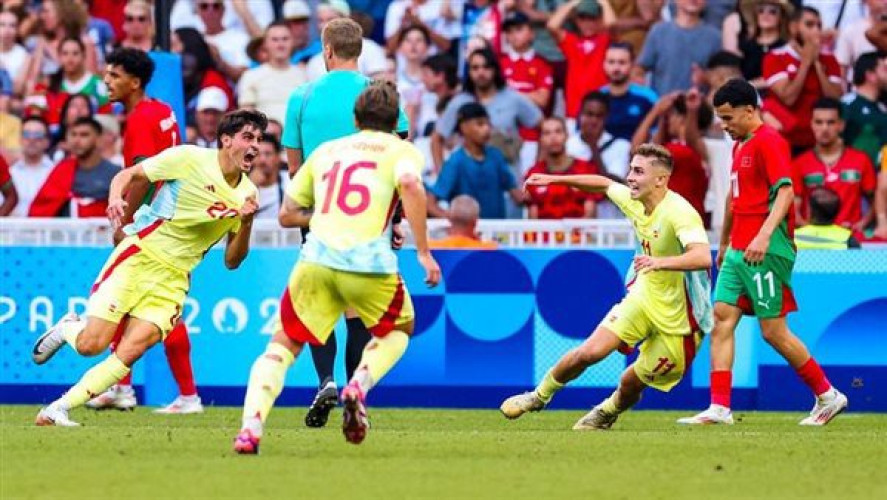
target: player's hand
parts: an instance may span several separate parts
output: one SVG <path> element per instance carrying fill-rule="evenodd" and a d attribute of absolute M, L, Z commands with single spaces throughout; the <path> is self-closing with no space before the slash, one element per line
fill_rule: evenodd
<path fill-rule="evenodd" d="M 391 244 L 392 249 L 397 250 L 402 249 L 405 239 L 405 237 L 400 223 L 392 225 L 392 229 Z"/>
<path fill-rule="evenodd" d="M 551 184 L 555 180 L 553 175 L 545 174 L 540 174 L 536 173 L 529 176 L 526 180 L 524 184 L 526 190 L 526 186 L 546 186 Z"/>
<path fill-rule="evenodd" d="M 634 262 L 634 268 L 636 273 L 641 273 L 647 271 L 654 271 L 663 269 L 663 264 L 661 259 L 645 255 L 640 255 L 635 257 Z"/>
<path fill-rule="evenodd" d="M 242 219 L 245 220 L 251 220 L 255 214 L 258 210 L 259 206 L 254 196 L 251 196 L 246 198 L 246 199 L 239 211 Z"/>
<path fill-rule="evenodd" d="M 697 88 L 691 88 L 685 95 L 685 102 L 687 110 L 693 110 L 697 111 L 701 108 L 702 102 L 702 95 Z"/>
<path fill-rule="evenodd" d="M 421 252 L 416 255 L 420 264 L 426 272 L 425 282 L 428 287 L 431 288 L 435 287 L 439 282 L 441 277 L 441 271 L 438 264 L 430 252 L 422 253 Z"/>
<path fill-rule="evenodd" d="M 727 248 L 725 245 L 720 245 L 718 251 L 716 258 L 716 263 L 718 270 L 722 267 L 724 259 L 725 259 Z"/>
<path fill-rule="evenodd" d="M 864 234 L 865 230 L 868 225 L 865 220 L 860 220 L 849 228 L 851 231 L 860 233 Z"/>
<path fill-rule="evenodd" d="M 119 230 L 123 225 L 123 221 L 126 209 L 128 205 L 126 201 L 121 198 L 121 199 L 110 200 L 106 210 L 106 214 L 112 226 L 115 231 Z"/>
<path fill-rule="evenodd" d="M 745 250 L 744 255 L 744 260 L 752 265 L 757 265 L 763 262 L 769 246 L 770 238 L 760 233 L 758 233 Z"/>

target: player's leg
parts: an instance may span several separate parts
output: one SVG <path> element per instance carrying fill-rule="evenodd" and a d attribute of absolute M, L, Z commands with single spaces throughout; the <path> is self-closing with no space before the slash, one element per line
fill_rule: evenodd
<path fill-rule="evenodd" d="M 334 377 L 334 369 L 337 350 L 337 341 L 334 331 L 330 331 L 327 343 L 308 346 L 318 380 L 318 389 L 305 417 L 305 425 L 309 427 L 322 427 L 326 425 L 330 411 L 336 406 L 338 398 L 338 389 Z"/>
<path fill-rule="evenodd" d="M 185 322 L 180 320 L 164 341 L 165 352 L 170 369 L 179 389 L 179 396 L 170 404 L 162 408 L 155 410 L 155 413 L 164 414 L 185 414 L 202 413 L 204 409 L 196 389 L 190 356 L 191 346 Z"/>
<path fill-rule="evenodd" d="M 137 404 L 136 394 L 132 387 L 132 375 L 131 372 L 116 384 L 112 386 L 106 391 L 92 399 L 85 404 L 87 408 L 99 410 L 108 409 L 133 410 Z M 113 354 L 122 337 L 125 330 L 127 317 L 124 317 L 119 324 L 116 332 L 110 344 L 110 352 Z"/>
<path fill-rule="evenodd" d="M 643 391 L 647 386 L 640 378 L 636 372 L 634 363 L 623 372 L 617 389 L 606 399 L 577 421 L 572 430 L 605 430 L 611 428 L 618 418 L 620 414 L 628 410 L 640 401 Z"/>
<path fill-rule="evenodd" d="M 149 348 L 161 340 L 161 331 L 155 323 L 130 317 L 121 343 L 115 352 L 86 372 L 77 383 L 61 397 L 40 411 L 36 420 L 37 426 L 54 425 L 66 426 L 79 425 L 67 418 L 69 411 L 82 405 L 90 399 L 103 392 L 130 372 L 131 365 Z M 103 352 L 107 345 L 99 349 L 95 353 Z"/>

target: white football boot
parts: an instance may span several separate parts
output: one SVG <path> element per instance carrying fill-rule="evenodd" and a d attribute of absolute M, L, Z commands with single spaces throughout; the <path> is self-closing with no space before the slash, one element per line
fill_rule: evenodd
<path fill-rule="evenodd" d="M 82 425 L 69 419 L 67 410 L 62 409 L 59 405 L 52 404 L 40 410 L 35 420 L 35 424 L 38 426 L 51 426 L 74 427 Z"/>
<path fill-rule="evenodd" d="M 508 419 L 515 419 L 528 412 L 537 412 L 542 410 L 546 404 L 534 391 L 528 392 L 509 397 L 501 404 L 500 409 L 501 413 Z"/>
<path fill-rule="evenodd" d="M 158 414 L 192 414 L 203 413 L 204 409 L 200 397 L 196 395 L 188 396 L 183 396 L 179 395 L 173 402 L 166 406 L 161 408 L 155 409 L 153 413 Z"/>
<path fill-rule="evenodd" d="M 619 417 L 619 414 L 611 414 L 604 411 L 601 405 L 598 405 L 577 421 L 573 426 L 573 430 L 609 430 Z"/>
<path fill-rule="evenodd" d="M 733 425 L 734 422 L 730 408 L 719 405 L 712 404 L 709 408 L 691 417 L 678 418 L 677 424 L 692 425 L 711 425 L 716 424 Z"/>
<path fill-rule="evenodd" d="M 809 416 L 800 421 L 798 425 L 809 426 L 824 426 L 847 408 L 848 404 L 848 398 L 842 393 L 833 388 L 817 398 L 814 407 L 810 412 Z"/>
<path fill-rule="evenodd" d="M 75 313 L 69 313 L 64 316 L 48 330 L 38 338 L 33 347 L 32 352 L 32 359 L 36 364 L 41 365 L 45 363 L 59 350 L 64 346 L 66 342 L 60 327 L 65 323 L 81 320 Z"/>
<path fill-rule="evenodd" d="M 107 409 L 132 410 L 137 406 L 137 401 L 134 389 L 130 386 L 126 386 L 114 385 L 104 392 L 87 402 L 85 406 L 92 409 L 99 410 Z"/>

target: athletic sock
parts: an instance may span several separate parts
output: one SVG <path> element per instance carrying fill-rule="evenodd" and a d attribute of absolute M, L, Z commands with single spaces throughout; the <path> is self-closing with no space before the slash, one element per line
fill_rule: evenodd
<path fill-rule="evenodd" d="M 70 346 L 76 350 L 76 342 L 77 338 L 86 326 L 86 319 L 79 319 L 74 321 L 66 321 L 59 325 L 63 338 Z"/>
<path fill-rule="evenodd" d="M 545 404 L 549 403 L 555 394 L 563 388 L 565 384 L 558 382 L 554 377 L 551 370 L 549 370 L 535 389 L 536 394 Z"/>
<path fill-rule="evenodd" d="M 193 396 L 197 394 L 190 358 L 191 346 L 186 327 L 184 322 L 179 322 L 171 331 L 164 342 L 165 351 L 168 363 L 173 376 L 178 386 L 180 395 L 185 396 Z"/>
<path fill-rule="evenodd" d="M 63 395 L 59 401 L 65 409 L 76 408 L 105 391 L 120 380 L 130 372 L 130 368 L 123 363 L 116 355 L 112 354 L 104 360 L 87 371 L 80 380 Z"/>
<path fill-rule="evenodd" d="M 287 369 L 294 363 L 294 356 L 286 347 L 275 342 L 270 342 L 265 351 L 254 363 L 251 370 L 248 386 L 244 402 L 243 417 L 243 428 L 250 428 L 256 433 L 250 424 L 250 419 L 257 418 L 264 423 L 276 399 L 282 390 Z"/>
<path fill-rule="evenodd" d="M 360 318 L 346 318 L 347 332 L 347 336 L 345 358 L 346 380 L 351 380 L 361 360 L 364 349 L 372 337 L 369 331 Z"/>
<path fill-rule="evenodd" d="M 337 351 L 337 344 L 335 335 L 335 331 L 332 331 L 325 344 L 321 345 L 310 345 L 310 350 L 320 388 L 324 387 L 329 381 L 335 381 L 333 376 L 335 360 Z"/>
<path fill-rule="evenodd" d="M 409 337 L 405 332 L 394 330 L 383 337 L 375 337 L 366 345 L 359 365 L 351 381 L 359 386 L 364 395 L 380 381 L 383 376 L 388 373 L 402 356 L 409 343 Z"/>
<path fill-rule="evenodd" d="M 817 397 L 822 395 L 830 390 L 832 386 L 818 363 L 812 357 L 800 367 L 796 369 L 796 371 L 805 384 L 810 388 Z"/>
<path fill-rule="evenodd" d="M 711 404 L 722 406 L 729 409 L 731 404 L 732 376 L 732 371 L 726 370 L 721 371 L 712 371 L 710 375 L 710 384 Z"/>
<path fill-rule="evenodd" d="M 621 401 L 619 401 L 619 393 L 617 389 L 606 399 L 601 403 L 601 408 L 604 412 L 612 415 L 616 414 L 620 414 L 624 412 L 630 408 L 630 406 L 621 407 L 623 406 Z"/>

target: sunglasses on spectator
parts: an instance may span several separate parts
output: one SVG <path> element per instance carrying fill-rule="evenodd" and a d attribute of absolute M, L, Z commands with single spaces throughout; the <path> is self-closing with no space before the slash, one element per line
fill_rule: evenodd
<path fill-rule="evenodd" d="M 125 21 L 128 22 L 136 22 L 143 23 L 148 21 L 148 17 L 146 16 L 138 16 L 126 15 L 125 17 Z"/>
<path fill-rule="evenodd" d="M 22 131 L 22 138 L 27 139 L 43 139 L 47 137 L 46 133 L 42 132 L 30 131 Z"/>
<path fill-rule="evenodd" d="M 762 14 L 778 15 L 781 10 L 779 6 L 771 4 L 759 4 L 756 8 L 757 13 Z"/>
<path fill-rule="evenodd" d="M 219 10 L 223 7 L 221 3 L 216 3 L 209 2 L 205 3 L 199 3 L 197 7 L 201 10 Z"/>

